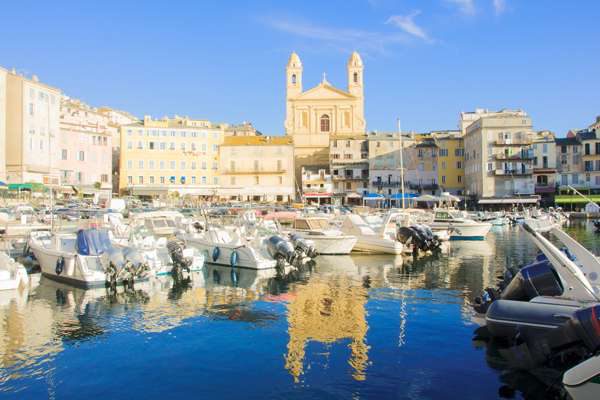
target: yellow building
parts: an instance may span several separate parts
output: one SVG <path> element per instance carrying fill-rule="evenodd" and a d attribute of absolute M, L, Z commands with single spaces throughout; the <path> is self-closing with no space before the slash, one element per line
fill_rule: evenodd
<path fill-rule="evenodd" d="M 363 63 L 358 53 L 353 52 L 347 64 L 348 87 L 346 92 L 331 85 L 324 76 L 321 82 L 316 86 L 308 90 L 303 91 L 303 67 L 299 57 L 296 53 L 292 53 L 289 59 L 286 70 L 286 112 L 285 129 L 286 135 L 291 136 L 294 142 L 295 173 L 297 187 L 301 187 L 301 171 L 304 166 L 328 166 L 330 162 L 330 140 L 336 137 L 359 137 L 365 134 L 366 123 L 364 117 L 363 72 Z"/>
<path fill-rule="evenodd" d="M 238 200 L 249 201 L 287 202 L 293 200 L 294 194 L 294 186 L 293 143 L 290 136 L 228 136 L 224 140 L 220 147 L 220 162 L 221 186 L 219 193 L 221 197 Z"/>
<path fill-rule="evenodd" d="M 120 188 L 134 195 L 156 196 L 176 192 L 180 195 L 188 195 L 212 197 L 217 195 L 219 184 L 219 146 L 223 141 L 224 134 L 222 126 L 216 126 L 206 120 L 195 120 L 181 117 L 167 118 L 155 120 L 147 116 L 142 122 L 123 126 L 121 128 Z"/>
<path fill-rule="evenodd" d="M 464 192 L 464 143 L 459 131 L 436 131 L 431 133 L 437 145 L 438 167 L 437 169 L 438 173 L 437 181 L 441 191 L 450 193 L 461 196 Z"/>

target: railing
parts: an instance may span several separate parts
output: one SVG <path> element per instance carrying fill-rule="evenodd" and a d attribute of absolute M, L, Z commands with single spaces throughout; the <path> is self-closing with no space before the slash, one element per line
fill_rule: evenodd
<path fill-rule="evenodd" d="M 502 176 L 522 176 L 529 175 L 533 174 L 533 169 L 531 168 L 526 168 L 525 170 L 517 169 L 499 169 L 493 170 L 493 174 L 495 175 Z"/>
<path fill-rule="evenodd" d="M 368 178 L 368 176 L 356 176 L 334 175 L 333 178 L 335 180 L 367 180 Z"/>
<path fill-rule="evenodd" d="M 512 138 L 508 139 L 497 139 L 494 143 L 495 145 L 502 146 L 515 146 L 530 145 L 534 142 L 530 139 L 515 138 Z"/>
<path fill-rule="evenodd" d="M 542 184 L 539 184 L 535 185 L 535 193 L 554 193 L 556 190 L 556 186 L 553 184 L 545 184 L 547 185 Z"/>
<path fill-rule="evenodd" d="M 435 190 L 439 189 L 439 185 L 437 184 L 420 184 L 408 183 L 408 188 L 412 190 Z"/>
<path fill-rule="evenodd" d="M 376 180 L 371 182 L 373 186 L 382 187 L 399 187 L 401 186 L 401 182 L 399 180 L 397 181 L 380 181 Z"/>
<path fill-rule="evenodd" d="M 530 160 L 534 159 L 534 156 L 533 151 L 523 151 L 515 154 L 506 154 L 502 153 L 496 154 L 493 155 L 493 158 L 497 160 Z"/>

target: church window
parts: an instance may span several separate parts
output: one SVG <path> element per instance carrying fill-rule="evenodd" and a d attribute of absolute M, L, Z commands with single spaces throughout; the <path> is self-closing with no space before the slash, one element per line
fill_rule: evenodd
<path fill-rule="evenodd" d="M 359 73 L 355 72 L 354 71 L 353 78 L 354 83 L 358 83 L 358 74 Z"/>
<path fill-rule="evenodd" d="M 292 74 L 291 79 L 291 83 L 295 85 L 296 83 L 296 74 Z"/>
<path fill-rule="evenodd" d="M 308 113 L 306 112 L 302 112 L 302 127 L 307 128 L 308 126 Z"/>
<path fill-rule="evenodd" d="M 330 120 L 329 116 L 325 114 L 326 115 L 322 115 L 320 119 L 320 127 L 321 132 L 329 132 L 330 130 Z"/>

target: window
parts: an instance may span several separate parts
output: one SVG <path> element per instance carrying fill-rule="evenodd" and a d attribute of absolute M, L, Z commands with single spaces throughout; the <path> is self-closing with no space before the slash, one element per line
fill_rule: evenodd
<path fill-rule="evenodd" d="M 231 177 L 230 179 L 230 183 L 231 185 L 235 185 L 236 183 L 236 177 Z"/>
<path fill-rule="evenodd" d="M 296 83 L 296 74 L 292 74 L 291 78 L 291 82 L 294 86 Z"/>
<path fill-rule="evenodd" d="M 194 161 L 192 161 L 191 165 L 191 169 L 194 170 L 196 169 L 196 162 Z"/>
<path fill-rule="evenodd" d="M 79 151 L 78 156 L 78 160 L 81 161 L 85 161 L 85 155 L 84 151 Z"/>
<path fill-rule="evenodd" d="M 353 158 L 353 155 L 351 154 L 344 154 L 344 159 L 348 159 L 349 160 Z"/>
<path fill-rule="evenodd" d="M 202 184 L 206 184 L 207 182 L 207 178 L 206 176 L 202 176 L 201 181 Z"/>
<path fill-rule="evenodd" d="M 212 146 L 212 150 L 215 152 L 219 151 L 218 150 L 218 146 L 217 144 L 213 144 Z"/>
<path fill-rule="evenodd" d="M 185 143 L 181 143 L 180 146 L 181 150 L 185 152 L 186 150 L 186 145 Z"/>
<path fill-rule="evenodd" d="M 458 183 L 461 183 L 462 181 L 462 176 L 460 175 L 456 177 L 458 178 L 457 179 Z"/>
<path fill-rule="evenodd" d="M 161 160 L 159 164 L 159 167 L 161 170 L 165 168 L 165 162 Z"/>
<path fill-rule="evenodd" d="M 143 169 L 144 167 L 144 162 L 143 160 L 139 160 L 138 163 L 138 167 L 139 169 Z"/>
<path fill-rule="evenodd" d="M 196 184 L 196 176 L 192 176 L 191 181 L 192 184 Z"/>
<path fill-rule="evenodd" d="M 160 177 L 160 182 L 161 184 L 165 184 L 165 177 L 163 176 Z"/>
<path fill-rule="evenodd" d="M 138 182 L 139 184 L 143 184 L 144 182 L 143 176 L 139 176 L 138 178 Z"/>
<path fill-rule="evenodd" d="M 150 160 L 149 163 L 149 169 L 154 169 L 155 167 L 155 162 L 154 160 Z"/>
<path fill-rule="evenodd" d="M 347 190 L 351 190 L 352 189 L 351 182 L 346 182 L 345 186 Z"/>
<path fill-rule="evenodd" d="M 132 169 L 133 167 L 133 162 L 132 160 L 128 160 L 127 163 L 127 165 L 128 169 Z"/>
<path fill-rule="evenodd" d="M 165 150 L 166 148 L 166 143 L 164 142 L 160 142 L 160 150 Z"/>
<path fill-rule="evenodd" d="M 207 169 L 207 165 L 206 161 L 202 161 L 202 169 L 205 170 Z"/>
<path fill-rule="evenodd" d="M 192 151 L 196 151 L 196 145 L 195 143 L 191 143 L 191 149 Z"/>
<path fill-rule="evenodd" d="M 281 160 L 277 160 L 277 171 L 282 171 L 283 167 L 282 169 L 282 162 Z"/>
<path fill-rule="evenodd" d="M 33 103 L 29 103 L 29 115 L 32 116 L 34 115 L 34 105 Z"/>
<path fill-rule="evenodd" d="M 600 154 L 600 142 L 596 142 L 595 145 L 595 154 Z"/>
<path fill-rule="evenodd" d="M 128 176 L 127 178 L 128 184 L 132 184 L 133 182 L 133 178 L 132 176 Z"/>
<path fill-rule="evenodd" d="M 447 149 L 444 148 L 439 150 L 439 155 L 440 157 L 444 157 L 448 156 L 448 149 Z"/>
<path fill-rule="evenodd" d="M 259 176 L 255 176 L 254 179 L 255 184 L 258 185 L 259 183 Z"/>
<path fill-rule="evenodd" d="M 170 144 L 170 150 L 175 150 L 175 144 L 176 143 L 172 142 Z"/>
<path fill-rule="evenodd" d="M 133 148 L 133 144 L 130 140 L 127 144 L 127 149 L 130 150 Z"/>
<path fill-rule="evenodd" d="M 176 161 L 170 161 L 170 169 L 175 170 L 176 168 Z"/>
<path fill-rule="evenodd" d="M 137 147 L 138 149 L 142 149 L 144 148 L 143 143 L 142 141 L 138 141 L 138 145 Z"/>
<path fill-rule="evenodd" d="M 68 158 L 68 153 L 67 149 L 62 149 L 61 154 L 61 159 L 63 160 L 67 160 Z"/>
<path fill-rule="evenodd" d="M 278 179 L 280 185 L 283 184 L 283 177 L 281 176 L 279 176 Z"/>
<path fill-rule="evenodd" d="M 546 154 L 548 151 L 548 145 L 547 143 L 543 143 L 543 147 L 542 145 L 543 151 L 542 149 L 543 154 Z"/>
<path fill-rule="evenodd" d="M 351 146 L 351 141 L 347 140 L 349 141 L 346 141 L 346 148 L 350 148 Z"/>
<path fill-rule="evenodd" d="M 584 147 L 585 155 L 590 155 L 590 145 L 589 143 L 585 143 L 585 149 Z"/>
<path fill-rule="evenodd" d="M 320 119 L 320 128 L 321 132 L 329 132 L 330 130 L 330 120 L 329 116 L 325 114 L 326 115 L 322 115 Z"/>
<path fill-rule="evenodd" d="M 457 161 L 456 164 L 457 169 L 462 169 L 462 163 L 461 161 Z"/>
<path fill-rule="evenodd" d="M 462 148 L 459 148 L 455 149 L 455 156 L 459 157 L 463 157 L 464 155 L 464 149 Z"/>
<path fill-rule="evenodd" d="M 154 150 L 155 148 L 155 143 L 151 141 L 150 143 L 149 141 L 149 144 L 148 149 L 150 150 Z"/>
<path fill-rule="evenodd" d="M 593 162 L 591 161 L 585 161 L 584 165 L 584 169 L 587 173 L 587 171 L 592 171 L 593 169 Z"/>
<path fill-rule="evenodd" d="M 259 162 L 258 160 L 254 160 L 254 171 L 259 171 Z"/>
<path fill-rule="evenodd" d="M 218 177 L 213 177 L 213 183 L 214 185 L 218 185 L 219 181 Z"/>
<path fill-rule="evenodd" d="M 149 178 L 149 182 L 150 184 L 154 184 L 155 183 L 155 179 L 154 176 L 150 176 Z"/>
<path fill-rule="evenodd" d="M 446 181 L 446 176 L 443 175 L 442 178 L 442 183 L 444 183 L 445 185 Z"/>
<path fill-rule="evenodd" d="M 359 73 L 355 72 L 353 74 L 353 81 L 356 85 L 358 82 L 358 74 Z"/>
<path fill-rule="evenodd" d="M 180 164 L 180 168 L 181 170 L 185 170 L 186 168 L 186 163 L 185 161 L 181 161 Z"/>

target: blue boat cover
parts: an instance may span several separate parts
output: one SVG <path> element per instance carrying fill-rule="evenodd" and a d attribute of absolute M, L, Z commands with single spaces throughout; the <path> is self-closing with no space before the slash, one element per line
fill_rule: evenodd
<path fill-rule="evenodd" d="M 93 228 L 91 229 L 81 229 L 77 232 L 76 247 L 78 254 L 88 256 L 100 255 L 111 250 L 112 246 L 108 234 L 107 230 Z"/>

